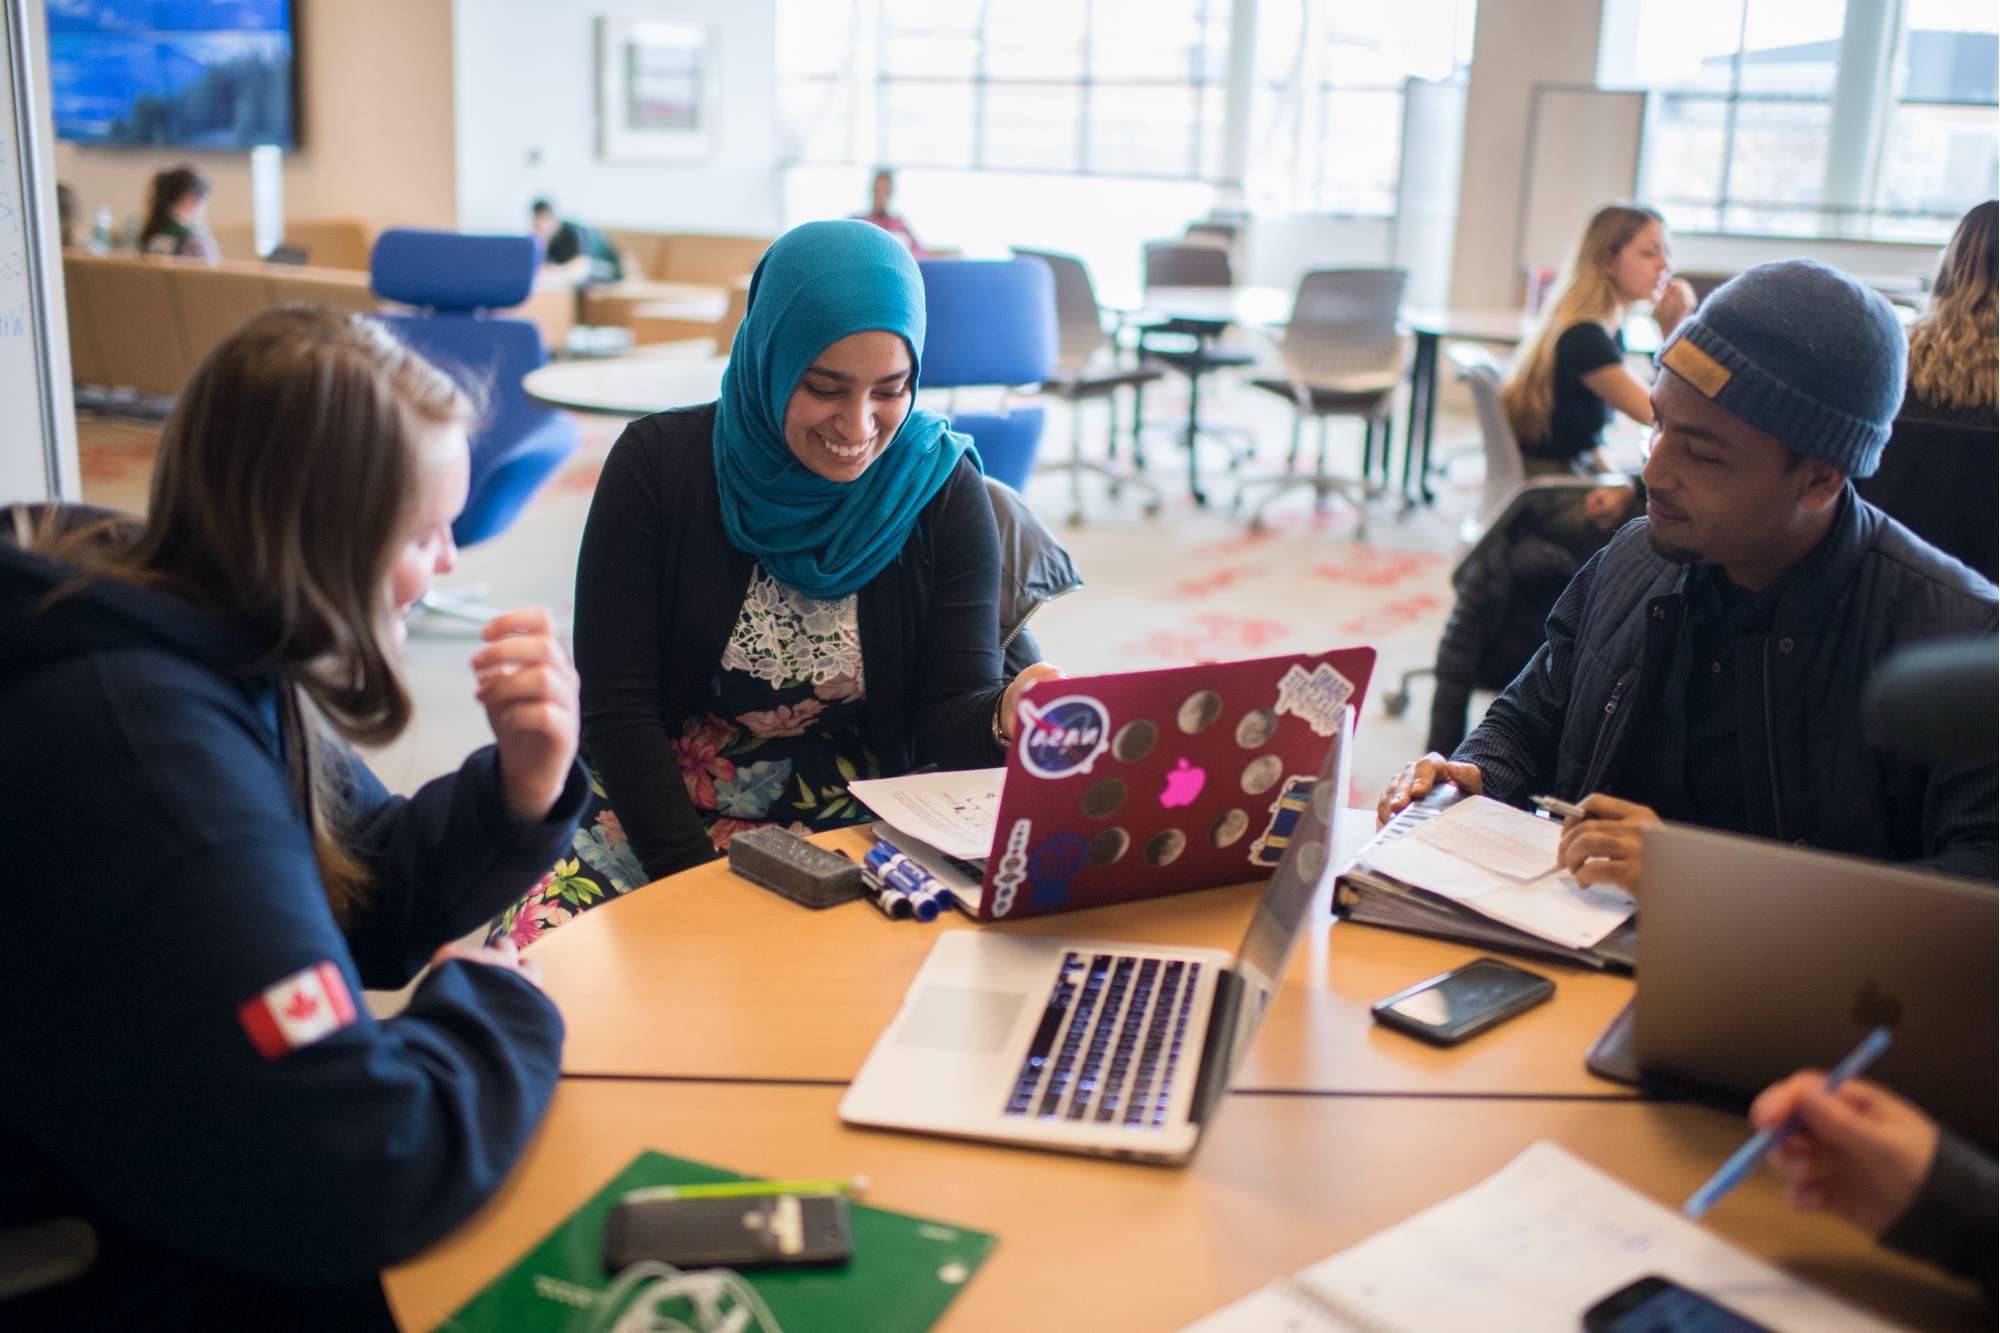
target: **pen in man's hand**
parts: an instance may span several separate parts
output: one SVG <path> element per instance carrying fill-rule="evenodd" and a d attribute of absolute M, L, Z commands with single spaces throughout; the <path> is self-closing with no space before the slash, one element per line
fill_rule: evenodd
<path fill-rule="evenodd" d="M 1531 803 L 1540 809 L 1564 819 L 1576 818 L 1581 819 L 1591 817 L 1589 812 L 1579 805 L 1548 795 L 1531 796 Z"/>

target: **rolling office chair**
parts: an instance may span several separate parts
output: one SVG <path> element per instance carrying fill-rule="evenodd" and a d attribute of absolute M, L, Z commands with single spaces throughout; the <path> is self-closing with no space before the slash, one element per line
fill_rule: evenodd
<path fill-rule="evenodd" d="M 402 339 L 486 401 L 486 411 L 471 441 L 471 470 L 467 504 L 453 525 L 454 541 L 467 548 L 504 532 L 541 484 L 574 452 L 582 432 L 572 417 L 529 400 L 521 384 L 526 374 L 548 363 L 539 328 L 527 320 L 489 317 L 488 312 L 520 305 L 531 293 L 539 261 L 535 240 L 528 236 L 485 236 L 412 229 L 392 229 L 381 234 L 371 255 L 371 286 L 378 298 L 416 308 L 412 313 L 377 316 Z M 432 591 L 421 604 L 424 609 L 463 619 L 487 620 L 488 613 L 460 596 Z"/>
<path fill-rule="evenodd" d="M 1057 329 L 1054 279 L 1048 265 L 1032 259 L 993 261 L 937 259 L 919 261 L 927 308 L 927 335 L 922 353 L 921 388 L 932 389 L 995 385 L 1009 390 L 1046 381 L 1056 367 Z M 972 436 L 988 475 L 1019 491 L 1030 476 L 1046 413 L 1041 406 L 1016 407 L 1004 402 L 1000 412 L 948 412 L 954 428 Z"/>
<path fill-rule="evenodd" d="M 1360 518 L 1356 534 L 1366 537 L 1367 504 L 1386 492 L 1369 481 L 1377 431 L 1381 433 L 1385 469 L 1391 441 L 1391 407 L 1404 374 L 1405 342 L 1396 325 L 1407 274 L 1398 268 L 1311 271 L 1302 277 L 1279 349 L 1286 377 L 1252 379 L 1253 386 L 1292 401 L 1294 421 L 1286 475 L 1246 480 L 1238 490 L 1237 505 L 1251 487 L 1271 487 L 1250 519 L 1253 531 L 1263 528 L 1263 510 L 1280 495 L 1295 488 L 1312 488 L 1317 510 L 1335 493 L 1352 502 Z M 1335 416 L 1361 417 L 1365 429 L 1361 476 L 1355 479 L 1327 473 L 1327 420 Z M 1319 420 L 1318 458 L 1315 473 L 1305 476 L 1291 475 L 1300 449 L 1303 419 L 1309 414 Z"/>
<path fill-rule="evenodd" d="M 1054 277 L 1058 328 L 1056 372 L 1040 386 L 1042 393 L 1068 401 L 1072 407 L 1072 454 L 1068 461 L 1042 463 L 1041 470 L 1068 472 L 1071 483 L 1071 524 L 1082 524 L 1084 517 L 1082 478 L 1086 473 L 1106 479 L 1111 496 L 1117 496 L 1124 485 L 1134 485 L 1147 492 L 1146 515 L 1157 516 L 1163 502 L 1158 486 L 1141 475 L 1124 473 L 1109 465 L 1116 455 L 1118 431 L 1117 391 L 1130 386 L 1133 393 L 1133 448 L 1137 455 L 1144 386 L 1161 378 L 1163 372 L 1148 367 L 1118 364 L 1116 342 L 1104 329 L 1101 311 L 1087 267 L 1073 255 L 1014 247 L 1016 257 L 1043 262 Z M 1082 402 L 1102 398 L 1109 414 L 1109 441 L 1105 464 L 1083 457 Z"/>
<path fill-rule="evenodd" d="M 1216 345 L 1231 321 L 1180 317 L 1141 327 L 1138 346 L 1143 357 L 1150 357 L 1184 375 L 1189 385 L 1189 411 L 1181 436 L 1188 453 L 1190 491 L 1197 505 L 1208 503 L 1199 481 L 1198 444 L 1204 437 L 1222 444 L 1228 449 L 1231 470 L 1238 468 L 1254 447 L 1254 437 L 1247 431 L 1205 423 L 1200 416 L 1200 387 L 1202 379 L 1213 371 L 1250 365 L 1256 360 L 1255 353 Z M 1147 290 L 1164 287 L 1230 287 L 1235 285 L 1229 251 L 1213 244 L 1182 242 L 1148 242 L 1144 248 L 1144 282 Z M 1135 463 L 1144 466 L 1135 453 Z"/>

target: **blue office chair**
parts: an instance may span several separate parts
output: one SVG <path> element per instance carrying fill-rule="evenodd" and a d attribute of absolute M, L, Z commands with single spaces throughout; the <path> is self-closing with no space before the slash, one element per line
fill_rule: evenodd
<path fill-rule="evenodd" d="M 416 313 L 379 316 L 400 338 L 486 400 L 486 411 L 471 441 L 470 485 L 466 506 L 452 527 L 459 546 L 472 546 L 504 532 L 539 487 L 575 450 L 581 433 L 573 417 L 530 401 L 521 385 L 524 375 L 548 363 L 539 328 L 524 319 L 490 317 L 488 312 L 520 306 L 531 293 L 539 259 L 535 240 L 528 236 L 486 236 L 412 229 L 392 229 L 379 236 L 371 255 L 371 286 L 378 298 L 416 308 Z"/>
<path fill-rule="evenodd" d="M 1033 260 L 984 261 L 946 259 L 920 261 L 927 305 L 927 330 L 920 383 L 925 388 L 1039 385 L 1053 374 L 1058 344 L 1054 281 L 1048 266 Z M 1031 473 L 1046 414 L 1040 406 L 1012 407 L 1000 413 L 966 412 L 950 414 L 954 428 L 973 437 L 988 476 L 1020 490 Z"/>

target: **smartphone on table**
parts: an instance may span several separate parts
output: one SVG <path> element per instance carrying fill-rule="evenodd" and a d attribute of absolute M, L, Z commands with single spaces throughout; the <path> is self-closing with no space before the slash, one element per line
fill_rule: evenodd
<path fill-rule="evenodd" d="M 624 1199 L 610 1210 L 602 1237 L 606 1271 L 615 1273 L 643 1260 L 656 1260 L 679 1268 L 740 1267 L 781 1264 L 836 1264 L 850 1259 L 852 1247 L 848 1199 L 837 1195 L 776 1194 L 677 1198 L 640 1198 Z"/>
<path fill-rule="evenodd" d="M 1706 1296 L 1657 1275 L 1640 1278 L 1592 1306 L 1583 1316 L 1586 1333 L 1772 1333 L 1767 1327 L 1747 1319 Z"/>
<path fill-rule="evenodd" d="M 1439 1045 L 1454 1045 L 1547 1000 L 1555 991 L 1554 981 L 1488 956 L 1428 979 L 1375 1003 L 1371 1011 L 1378 1022 Z"/>

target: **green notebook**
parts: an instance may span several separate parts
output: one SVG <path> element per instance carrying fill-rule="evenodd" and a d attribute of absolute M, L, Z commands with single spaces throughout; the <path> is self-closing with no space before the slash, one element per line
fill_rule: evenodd
<path fill-rule="evenodd" d="M 852 1330 L 862 1333 L 921 1333 L 937 1320 L 997 1243 L 994 1236 L 854 1203 L 850 1206 L 853 1256 L 846 1264 L 832 1267 L 777 1267 L 745 1270 L 741 1275 L 756 1289 L 786 1333 Z M 626 1192 L 643 1187 L 734 1181 L 751 1177 L 696 1162 L 647 1151 L 641 1154 L 523 1258 L 438 1327 L 455 1333 L 563 1333 L 583 1308 L 612 1282 L 602 1263 L 602 1231 L 609 1211 Z"/>

